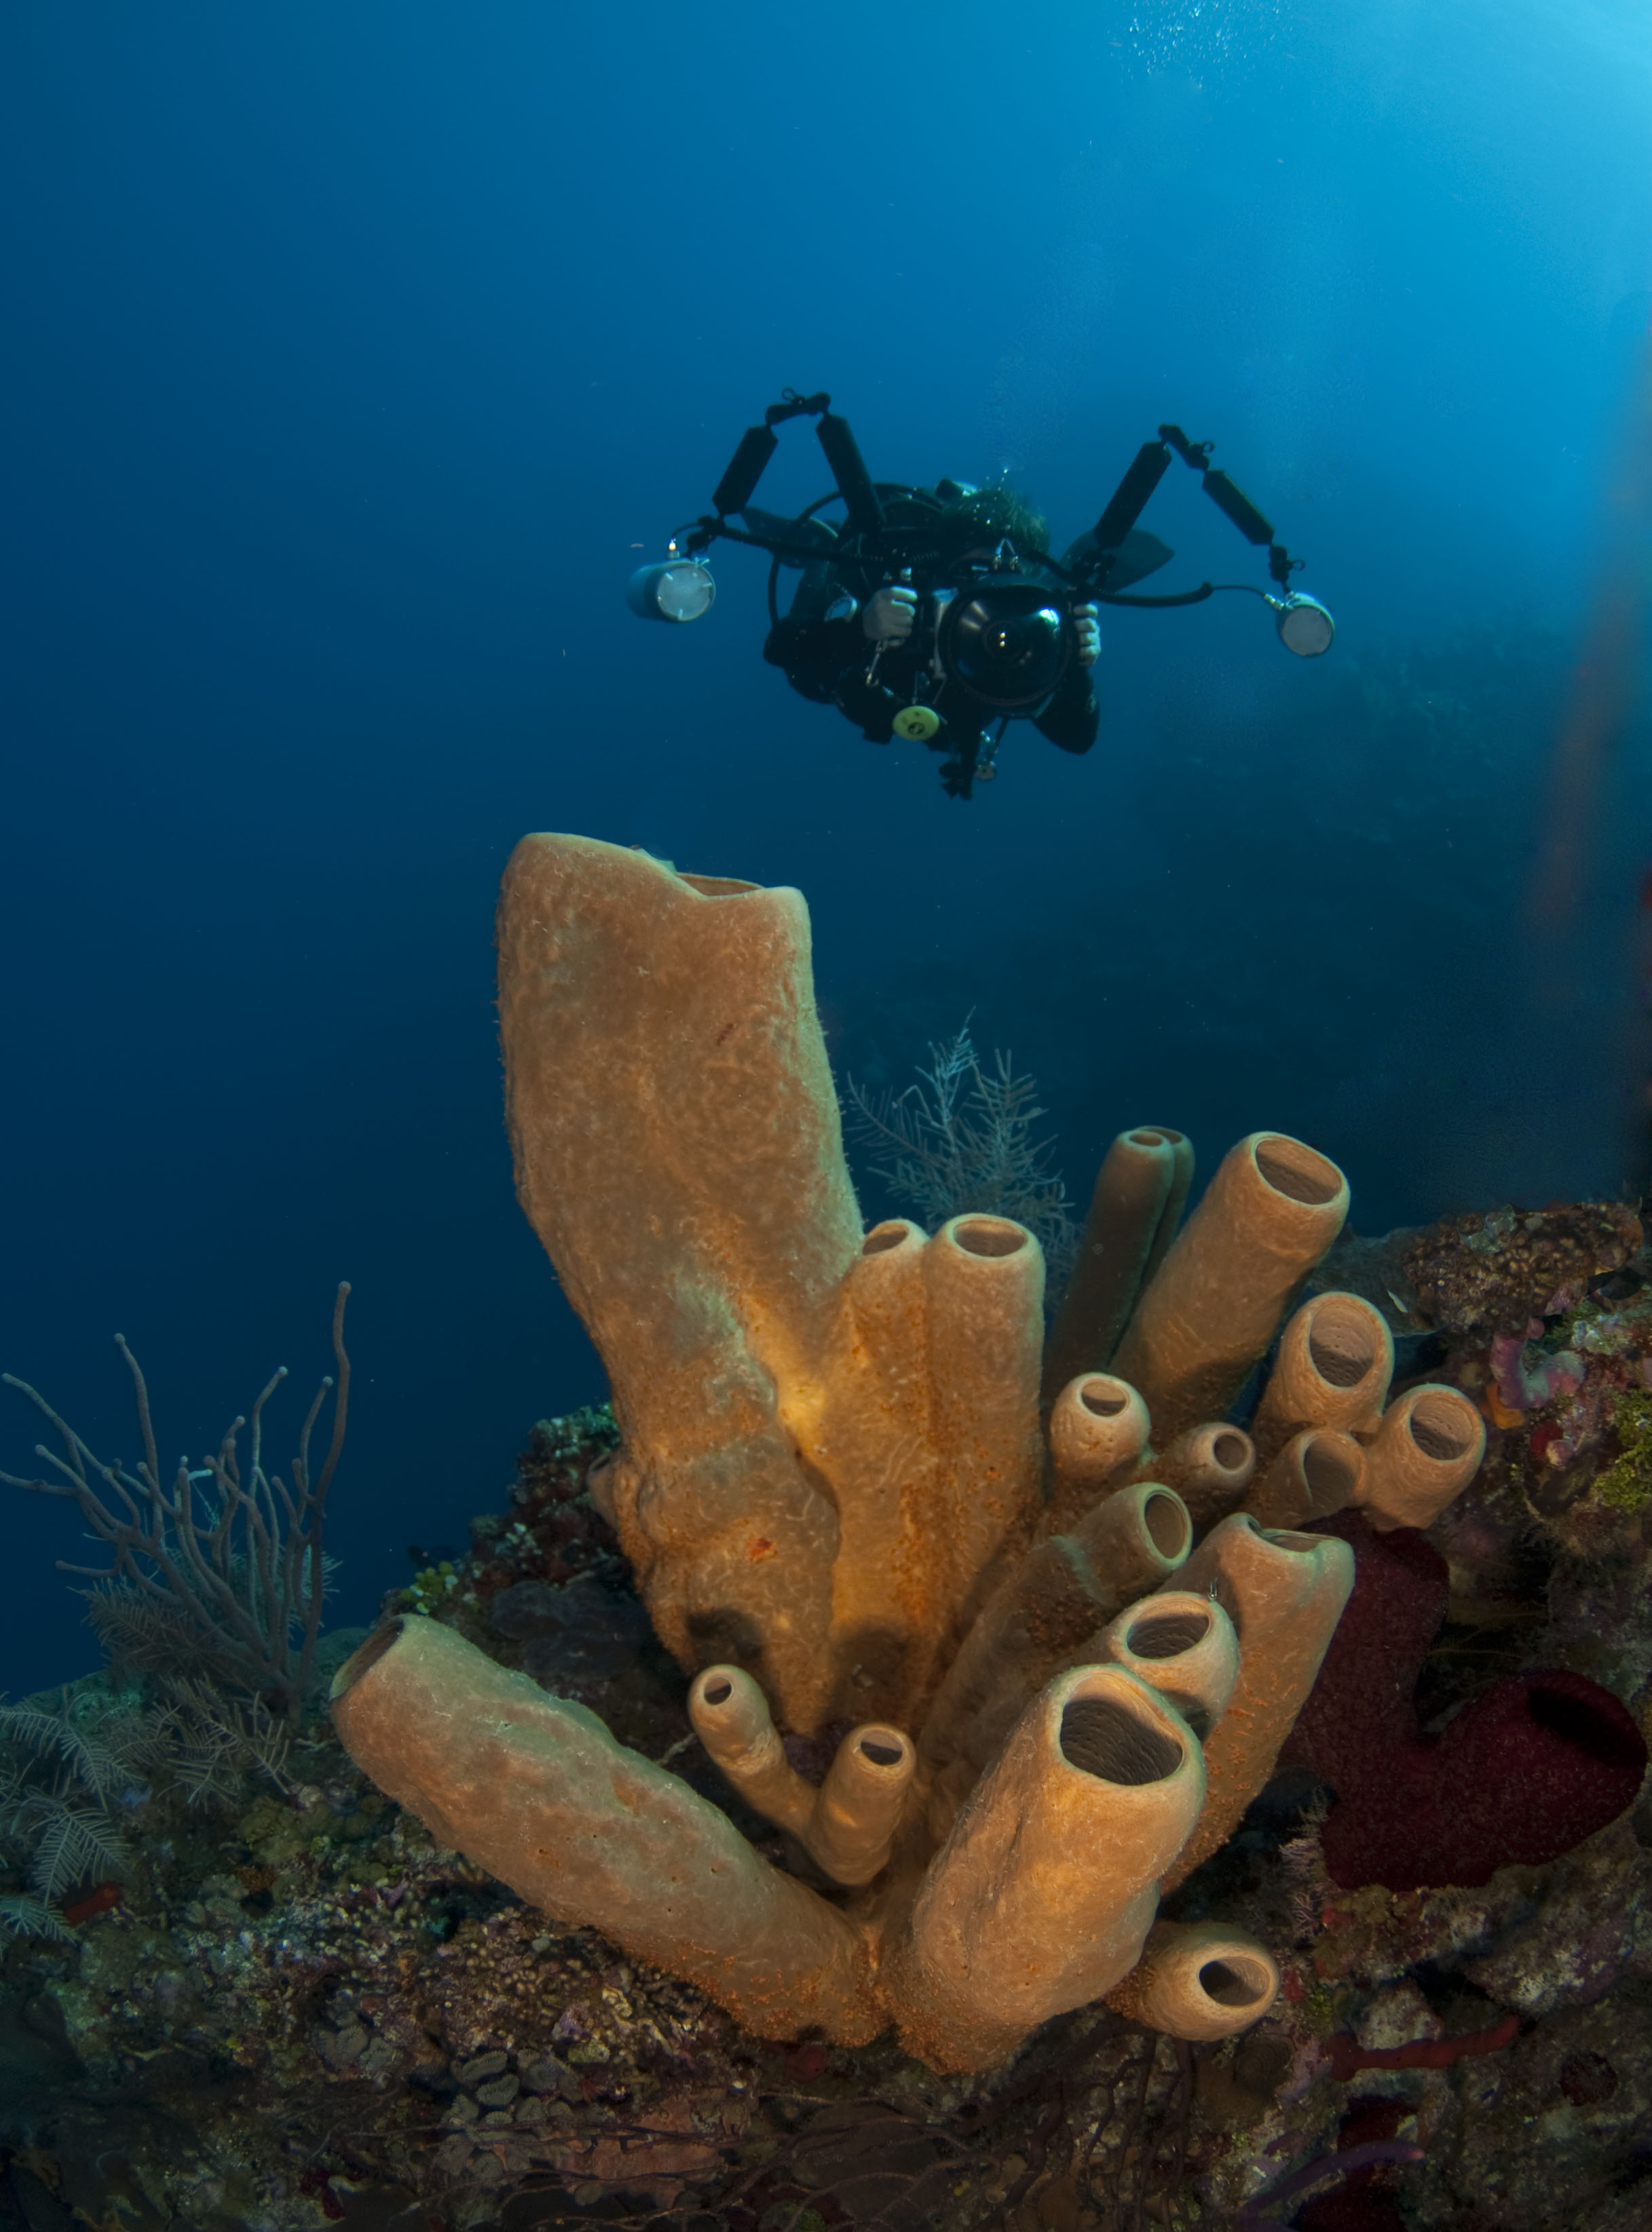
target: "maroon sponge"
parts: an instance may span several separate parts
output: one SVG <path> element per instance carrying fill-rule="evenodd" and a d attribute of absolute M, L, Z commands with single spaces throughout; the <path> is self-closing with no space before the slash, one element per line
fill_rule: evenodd
<path fill-rule="evenodd" d="M 1434 1736 L 1421 1733 L 1414 1696 L 1424 1658 L 1447 1614 L 1448 1573 L 1441 1554 L 1415 1529 L 1376 1534 L 1357 1513 L 1319 1522 L 1314 1530 L 1348 1541 L 1356 1560 L 1354 1589 L 1285 1755 L 1311 1768 L 1337 1794 L 1320 1839 L 1330 1876 L 1343 1889 L 1376 1884 L 1394 1891 L 1484 1885 L 1501 1865 L 1544 1863 L 1560 1856 L 1623 1813 L 1634 1801 L 1647 1765 L 1647 1747 L 1632 1716 L 1613 1695 L 1585 1677 L 1560 1669 L 1528 1671 L 1496 1681 Z"/>

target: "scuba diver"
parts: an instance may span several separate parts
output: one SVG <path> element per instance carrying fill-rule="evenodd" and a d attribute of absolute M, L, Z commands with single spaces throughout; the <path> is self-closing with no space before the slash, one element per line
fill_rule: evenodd
<path fill-rule="evenodd" d="M 914 741 L 942 756 L 942 787 L 959 798 L 991 776 L 1010 721 L 1025 718 L 1063 751 L 1083 755 L 1095 743 L 1099 719 L 1090 674 L 1100 652 L 1099 605 L 1168 607 L 1202 602 L 1218 584 L 1158 597 L 1125 594 L 1174 554 L 1135 522 L 1174 452 L 1201 475 L 1206 490 L 1251 543 L 1269 546 L 1269 570 L 1282 595 L 1248 583 L 1219 585 L 1263 596 L 1289 649 L 1312 657 L 1330 648 L 1335 626 L 1324 605 L 1288 587 L 1301 563 L 1276 542 L 1272 527 L 1224 471 L 1208 466 L 1211 443 L 1193 444 L 1174 425 L 1141 448 L 1096 524 L 1057 560 L 1048 553 L 1046 523 L 1009 490 L 941 480 L 933 489 L 872 481 L 852 432 L 823 393 L 804 399 L 789 389 L 759 426 L 748 427 L 706 514 L 672 537 L 665 561 L 637 569 L 628 586 L 628 602 L 641 617 L 682 623 L 704 615 L 716 588 L 702 555 L 717 538 L 768 551 L 770 628 L 763 653 L 806 699 L 836 705 L 871 742 Z M 810 415 L 836 485 L 792 519 L 759 510 L 751 501 L 784 420 Z M 778 611 L 777 582 L 783 567 L 802 574 L 786 615 Z M 819 516 L 834 502 L 845 508 L 841 522 Z"/>
<path fill-rule="evenodd" d="M 839 567 L 823 561 L 805 570 L 788 615 L 775 622 L 763 648 L 765 660 L 782 668 L 793 688 L 810 701 L 835 704 L 871 743 L 888 743 L 896 733 L 947 752 L 942 781 L 957 794 L 968 796 L 971 782 L 989 779 L 1008 714 L 970 689 L 965 672 L 947 678 L 935 671 L 936 617 L 922 611 L 911 567 L 860 601 Z M 938 570 L 950 576 L 949 597 L 975 584 L 1033 586 L 1045 596 L 1062 594 L 1064 584 L 1040 563 L 1047 539 L 1046 523 L 1002 485 L 982 490 L 947 479 L 934 489 L 906 490 L 897 504 L 927 528 Z M 1094 602 L 1070 608 L 1070 651 L 1053 689 L 1024 710 L 1039 731 L 1064 751 L 1083 755 L 1096 742 L 1099 715 L 1089 672 L 1100 652 L 1099 614 Z M 1061 613 L 1042 602 L 1000 624 L 1016 631 L 1022 661 L 1053 647 L 1063 628 Z M 1138 542 L 1153 543 L 1158 565 L 1173 555 L 1154 538 L 1138 535 Z M 998 668 L 1009 663 L 1007 641 L 998 648 Z"/>

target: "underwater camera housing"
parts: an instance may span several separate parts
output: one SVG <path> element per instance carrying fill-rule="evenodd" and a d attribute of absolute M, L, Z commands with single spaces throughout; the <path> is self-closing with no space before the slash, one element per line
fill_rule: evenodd
<path fill-rule="evenodd" d="M 1076 648 L 1070 600 L 1055 600 L 1048 587 L 1010 575 L 988 574 L 975 581 L 965 581 L 954 593 L 934 598 L 938 610 L 932 620 L 934 665 L 945 679 L 955 682 L 992 713 L 1018 714 L 1033 711 L 1047 701 L 1065 674 Z"/>

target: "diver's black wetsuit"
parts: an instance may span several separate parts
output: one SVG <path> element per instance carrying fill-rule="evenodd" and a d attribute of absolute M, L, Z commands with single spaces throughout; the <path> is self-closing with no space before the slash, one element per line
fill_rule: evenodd
<path fill-rule="evenodd" d="M 842 587 L 829 566 L 810 567 L 800 585 L 790 613 L 776 622 L 763 648 L 765 660 L 782 668 L 793 688 L 812 702 L 836 704 L 870 742 L 891 742 L 894 717 L 914 695 L 920 630 L 903 641 L 882 646 L 871 684 L 865 678 L 879 647 L 866 639 L 859 610 L 839 620 L 823 617 Z M 1099 716 L 1089 670 L 1074 659 L 1033 721 L 1039 731 L 1064 751 L 1087 753 L 1096 739 Z M 931 689 L 926 700 L 946 722 L 930 749 L 974 757 L 966 747 L 998 717 L 997 711 L 955 680 Z M 1005 578 L 1045 584 L 1056 594 L 1063 588 L 1053 575 L 1031 566 Z"/>

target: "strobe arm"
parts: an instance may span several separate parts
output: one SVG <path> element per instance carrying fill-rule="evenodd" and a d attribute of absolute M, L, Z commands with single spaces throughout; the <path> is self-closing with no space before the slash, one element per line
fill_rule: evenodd
<path fill-rule="evenodd" d="M 712 501 L 718 517 L 743 511 L 751 498 L 764 470 L 777 444 L 777 438 L 767 423 L 747 427 L 713 493 Z"/>
<path fill-rule="evenodd" d="M 786 390 L 780 402 L 768 407 L 762 425 L 747 427 L 712 496 L 713 507 L 719 517 L 743 511 L 751 500 L 763 472 L 778 444 L 774 427 L 798 415 L 816 415 L 829 412 L 830 397 L 824 393 L 805 399 L 792 390 Z"/>
<path fill-rule="evenodd" d="M 1096 556 L 1089 572 L 1093 587 L 1102 587 L 1126 537 L 1133 529 L 1170 464 L 1170 451 L 1164 440 L 1143 444 L 1093 529 Z"/>
<path fill-rule="evenodd" d="M 1191 442 L 1180 427 L 1167 424 L 1159 428 L 1161 441 L 1169 444 L 1189 466 L 1200 472 L 1205 492 L 1252 545 L 1269 547 L 1269 576 L 1283 588 L 1288 586 L 1291 574 L 1305 562 L 1291 555 L 1276 540 L 1273 526 L 1225 470 L 1211 468 L 1208 462 L 1213 444 Z"/>
<path fill-rule="evenodd" d="M 780 402 L 768 407 L 762 425 L 747 427 L 712 496 L 718 522 L 746 509 L 778 441 L 774 428 L 791 418 L 805 414 L 817 418 L 816 435 L 838 490 L 847 506 L 850 527 L 864 534 L 880 534 L 885 524 L 881 504 L 848 420 L 830 411 L 830 394 L 822 393 L 805 398 L 788 389 Z"/>
<path fill-rule="evenodd" d="M 1095 555 L 1085 568 L 1090 587 L 1101 593 L 1123 542 L 1167 469 L 1173 449 L 1188 466 L 1200 472 L 1204 490 L 1252 545 L 1269 547 L 1269 576 L 1283 588 L 1304 561 L 1293 558 L 1275 539 L 1275 529 L 1252 501 L 1225 471 L 1208 465 L 1213 443 L 1193 443 L 1178 425 L 1161 425 L 1158 441 L 1143 443 L 1092 531 Z"/>
<path fill-rule="evenodd" d="M 816 433 L 837 488 L 846 505 L 849 527 L 865 535 L 881 534 L 886 522 L 881 504 L 848 420 L 827 410 L 820 417 Z"/>

